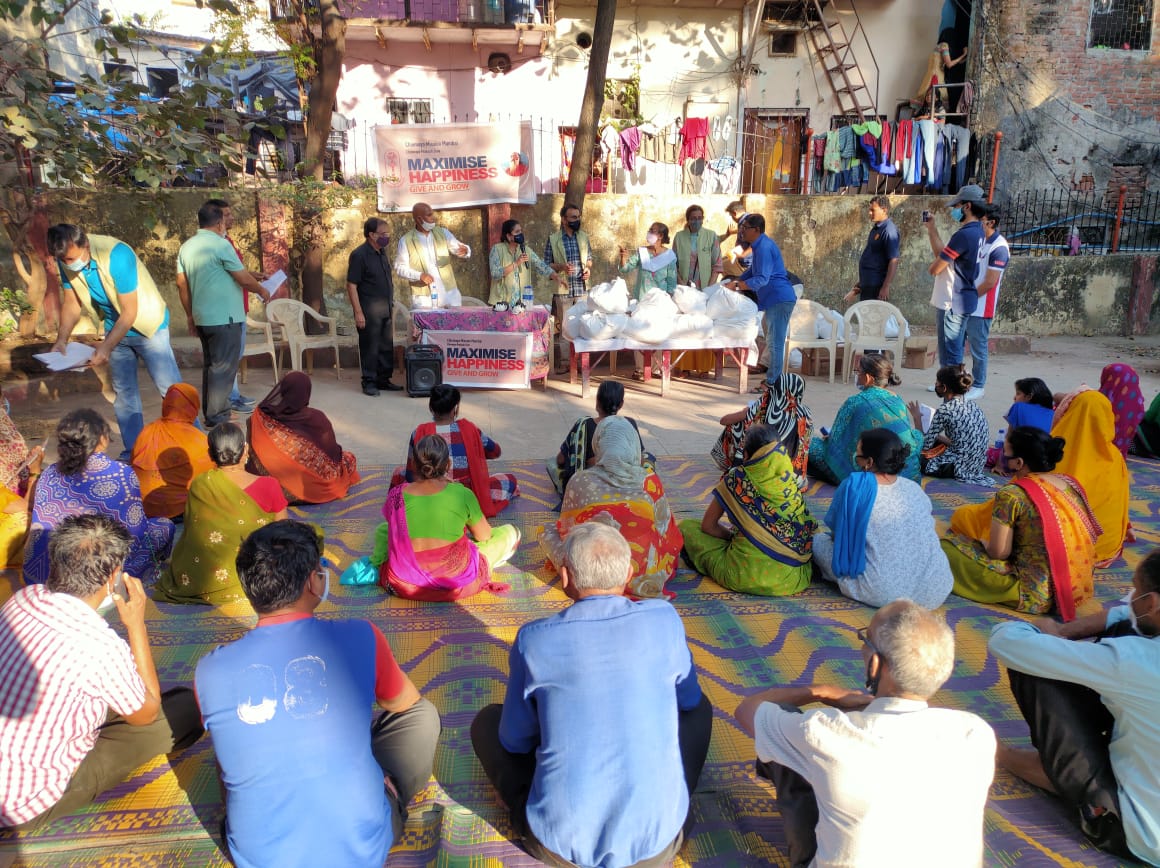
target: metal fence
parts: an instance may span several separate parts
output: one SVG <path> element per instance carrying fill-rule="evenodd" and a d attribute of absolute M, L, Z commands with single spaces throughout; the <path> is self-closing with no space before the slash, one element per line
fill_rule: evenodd
<path fill-rule="evenodd" d="M 1074 253 L 1081 255 L 1102 255 L 1113 252 L 1160 251 L 1160 194 L 1136 190 L 1123 193 L 1116 187 L 1103 192 L 1057 190 L 1031 191 L 1016 194 L 1002 209 L 1002 230 L 1014 253 L 1041 256 Z M 1078 236 L 1078 248 L 1073 238 Z"/>

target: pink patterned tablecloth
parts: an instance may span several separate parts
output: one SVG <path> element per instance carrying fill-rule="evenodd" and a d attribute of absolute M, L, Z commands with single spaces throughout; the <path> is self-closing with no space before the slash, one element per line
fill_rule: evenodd
<path fill-rule="evenodd" d="M 545 307 L 536 306 L 520 314 L 505 312 L 500 313 L 484 307 L 468 307 L 434 310 L 412 310 L 413 335 L 417 341 L 424 331 L 464 331 L 522 333 L 532 333 L 532 360 L 531 379 L 542 379 L 548 376 L 550 366 L 549 355 L 551 340 L 551 324 L 549 311 Z"/>

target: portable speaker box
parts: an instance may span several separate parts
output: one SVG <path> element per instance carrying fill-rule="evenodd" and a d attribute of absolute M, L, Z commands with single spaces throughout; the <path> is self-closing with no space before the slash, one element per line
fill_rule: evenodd
<path fill-rule="evenodd" d="M 416 344 L 408 347 L 404 355 L 407 393 L 410 397 L 428 397 L 433 387 L 442 383 L 443 349 L 437 346 Z"/>

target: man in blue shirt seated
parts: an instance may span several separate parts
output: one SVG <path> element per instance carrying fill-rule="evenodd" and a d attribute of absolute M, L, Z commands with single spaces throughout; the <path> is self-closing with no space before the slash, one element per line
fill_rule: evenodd
<path fill-rule="evenodd" d="M 1160 864 L 1160 661 L 1160 550 L 1155 550 L 1141 562 L 1133 577 L 1133 590 L 1118 607 L 1061 624 L 1049 618 L 1005 622 L 994 628 L 988 650 L 1008 668 L 1012 692 L 1030 727 L 1032 749 L 999 745 L 997 763 L 1019 778 L 1056 794 L 1077 812 L 1082 831 L 1091 843 L 1120 857 L 1138 859 L 1153 865 Z"/>
<path fill-rule="evenodd" d="M 284 519 L 257 530 L 244 541 L 237 555 L 239 582 L 259 618 L 255 627 L 236 641 L 217 648 L 197 662 L 195 688 L 205 726 L 212 734 L 226 805 L 225 837 L 233 863 L 240 868 L 267 866 L 340 866 L 344 868 L 381 868 L 405 820 L 407 803 L 429 783 L 440 726 L 438 712 L 400 669 L 380 628 L 366 620 L 317 619 L 313 611 L 328 598 L 330 574 L 321 562 L 322 542 L 313 526 Z"/>
<path fill-rule="evenodd" d="M 765 234 L 765 219 L 761 214 L 749 213 L 740 220 L 738 235 L 742 243 L 750 246 L 751 265 L 735 280 L 728 282 L 730 288 L 740 291 L 750 291 L 756 294 L 758 306 L 764 313 L 764 330 L 769 356 L 765 387 L 771 388 L 776 384 L 782 373 L 789 324 L 797 297 L 788 275 L 783 257 L 775 242 Z M 759 386 L 753 391 L 759 391 L 764 386 Z"/>
<path fill-rule="evenodd" d="M 518 632 L 510 654 L 510 673 L 504 705 L 488 705 L 475 717 L 471 732 L 474 749 L 487 775 L 510 810 L 512 825 L 532 855 L 548 863 L 611 868 L 667 865 L 679 852 L 690 817 L 689 802 L 707 755 L 713 710 L 700 689 L 680 617 L 668 602 L 661 600 L 632 601 L 622 595 L 632 571 L 629 545 L 614 528 L 595 522 L 578 525 L 567 536 L 565 562 L 560 567 L 562 589 L 576 603 L 558 614 L 526 625 Z"/>

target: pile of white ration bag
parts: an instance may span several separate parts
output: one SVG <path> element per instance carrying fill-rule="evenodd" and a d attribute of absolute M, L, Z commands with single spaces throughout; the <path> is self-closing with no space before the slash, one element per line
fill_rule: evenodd
<path fill-rule="evenodd" d="M 563 332 L 568 339 L 598 341 L 621 340 L 657 345 L 669 342 L 702 340 L 708 346 L 749 347 L 755 354 L 759 315 L 755 302 L 717 283 L 703 291 L 693 287 L 678 286 L 671 296 L 659 288 L 650 290 L 638 301 L 630 298 L 625 280 L 618 278 L 612 282 L 596 285 L 565 314 Z"/>

